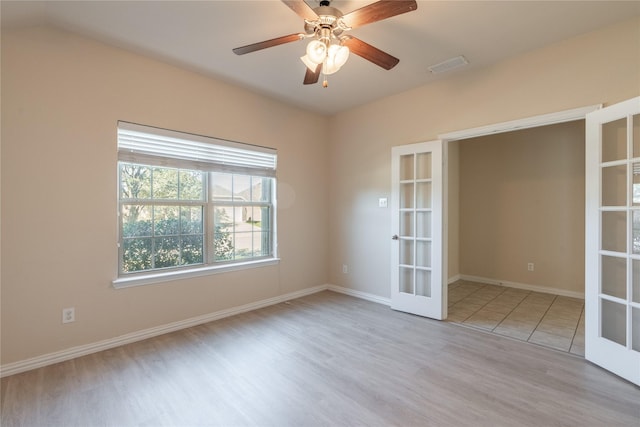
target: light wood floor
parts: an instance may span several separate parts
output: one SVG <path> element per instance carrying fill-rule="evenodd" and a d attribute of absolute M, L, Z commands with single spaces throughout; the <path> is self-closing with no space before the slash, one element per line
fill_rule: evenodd
<path fill-rule="evenodd" d="M 460 280 L 448 286 L 448 321 L 563 351 L 578 355 L 584 356 L 584 300 L 575 298 L 487 284 Z"/>
<path fill-rule="evenodd" d="M 1 426 L 14 426 L 317 426 L 365 425 L 378 426 L 637 426 L 640 419 L 640 389 L 576 356 L 503 337 L 398 312 L 378 304 L 327 291 L 296 300 L 2 379 L 1 384 Z"/>

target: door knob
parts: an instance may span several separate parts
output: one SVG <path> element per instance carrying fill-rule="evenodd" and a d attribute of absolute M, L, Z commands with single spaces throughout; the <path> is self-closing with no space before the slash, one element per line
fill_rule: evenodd
<path fill-rule="evenodd" d="M 397 240 L 399 239 L 398 235 L 393 235 L 392 238 L 392 240 Z"/>

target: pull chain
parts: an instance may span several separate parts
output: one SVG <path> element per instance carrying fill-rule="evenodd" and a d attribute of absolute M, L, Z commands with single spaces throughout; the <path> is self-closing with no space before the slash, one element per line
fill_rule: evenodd
<path fill-rule="evenodd" d="M 327 88 L 328 87 L 328 83 L 327 76 L 324 72 L 325 69 L 327 65 L 327 63 L 326 58 L 325 60 L 322 67 L 323 82 L 322 83 L 323 88 Z"/>

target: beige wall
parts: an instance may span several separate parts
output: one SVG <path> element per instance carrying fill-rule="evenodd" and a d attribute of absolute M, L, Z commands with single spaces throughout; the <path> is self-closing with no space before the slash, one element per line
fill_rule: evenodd
<path fill-rule="evenodd" d="M 327 283 L 327 152 L 325 131 L 328 120 L 284 105 L 206 77 L 63 32 L 45 28 L 33 28 L 2 33 L 2 364 L 5 364 L 237 306 Z M 278 213 L 280 265 L 115 291 L 110 282 L 117 276 L 116 124 L 119 119 L 138 123 L 278 148 L 278 171 L 280 198 Z M 75 306 L 77 322 L 61 325 L 61 308 Z"/>
<path fill-rule="evenodd" d="M 459 244 L 460 274 L 557 289 L 584 294 L 584 279 L 585 143 L 584 120 L 488 136 L 460 141 L 459 174 L 460 189 Z M 528 271 L 527 265 L 534 262 L 534 272 Z"/>
<path fill-rule="evenodd" d="M 377 198 L 390 195 L 390 159 L 392 146 L 436 139 L 440 134 L 601 103 L 610 104 L 640 95 L 640 19 L 631 20 L 530 52 L 481 70 L 453 74 L 449 78 L 354 109 L 333 118 L 331 122 L 330 175 L 330 251 L 329 266 L 331 283 L 389 298 L 390 258 L 390 211 L 377 207 Z M 341 266 L 344 262 L 350 265 L 349 275 L 342 274 Z M 457 248 L 450 248 L 449 256 L 455 256 Z M 449 277 L 461 272 L 449 269 Z"/>

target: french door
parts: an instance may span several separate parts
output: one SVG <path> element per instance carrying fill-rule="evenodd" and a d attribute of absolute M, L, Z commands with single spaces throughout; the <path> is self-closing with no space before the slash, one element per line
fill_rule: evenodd
<path fill-rule="evenodd" d="M 446 319 L 446 296 L 443 292 L 442 258 L 443 248 L 443 177 L 442 140 L 433 141 L 396 147 L 392 147 L 392 192 L 391 197 L 392 219 L 392 247 L 391 308 L 436 319 Z"/>
<path fill-rule="evenodd" d="M 586 114 L 586 220 L 585 323 L 585 355 L 586 359 L 640 386 L 640 97 Z"/>

